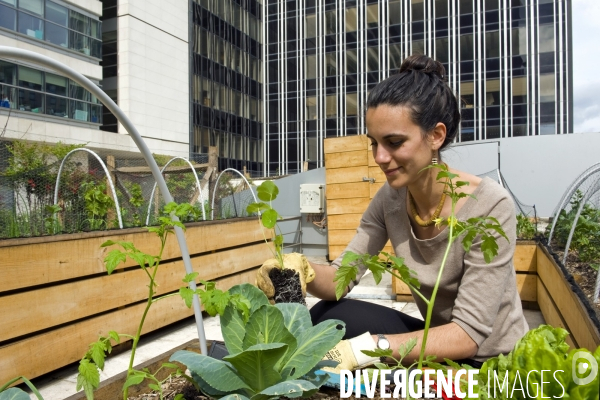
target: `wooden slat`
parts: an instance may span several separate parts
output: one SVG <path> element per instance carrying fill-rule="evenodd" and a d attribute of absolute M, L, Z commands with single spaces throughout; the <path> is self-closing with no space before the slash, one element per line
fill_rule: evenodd
<path fill-rule="evenodd" d="M 353 151 L 360 150 L 367 150 L 369 142 L 368 138 L 364 135 L 355 135 L 351 136 L 332 138 L 328 138 L 324 140 L 324 154 L 332 153 Z"/>
<path fill-rule="evenodd" d="M 537 268 L 539 277 L 556 305 L 574 339 L 579 345 L 588 349 L 594 349 L 600 345 L 600 334 L 587 315 L 587 311 L 579 299 L 572 291 L 568 283 L 564 278 L 559 268 L 550 257 L 542 248 L 538 246 L 537 251 Z"/>
<path fill-rule="evenodd" d="M 362 215 L 362 213 L 351 213 L 353 214 L 348 214 L 328 215 L 327 219 L 328 229 L 332 230 L 353 229 L 355 230 L 359 226 Z"/>
<path fill-rule="evenodd" d="M 329 245 L 339 245 L 346 246 L 356 234 L 356 230 L 333 230 L 329 229 L 328 239 Z"/>
<path fill-rule="evenodd" d="M 513 259 L 514 266 L 516 271 L 528 272 L 529 273 L 534 273 L 537 271 L 536 244 L 518 244 L 515 249 L 515 253 Z"/>
<path fill-rule="evenodd" d="M 151 254 L 156 254 L 160 246 L 160 242 L 156 235 L 141 229 L 127 229 L 122 231 L 109 231 L 100 235 L 91 232 L 89 236 L 79 234 L 73 235 L 57 235 L 65 241 L 55 241 L 56 237 L 52 237 L 51 241 L 45 242 L 38 240 L 34 241 L 35 247 L 26 244 L 3 247 L 0 259 L 0 292 L 67 280 L 105 272 L 103 260 L 110 249 L 99 246 L 108 239 L 133 242 L 141 251 Z M 190 224 L 185 233 L 190 254 L 195 254 L 222 249 L 226 246 L 231 247 L 263 240 L 262 228 L 255 217 L 231 222 L 209 222 Z M 163 254 L 163 259 L 168 259 L 181 257 L 178 243 L 174 236 L 170 236 Z M 134 261 L 128 259 L 119 269 L 136 265 Z M 68 240 L 72 237 L 81 240 Z"/>
<path fill-rule="evenodd" d="M 360 182 L 363 182 L 363 177 L 367 179 L 369 174 L 367 166 L 360 166 L 356 167 L 340 168 L 326 170 L 326 183 L 327 185 L 339 183 Z"/>
<path fill-rule="evenodd" d="M 537 284 L 537 293 L 538 297 L 537 301 L 543 317 L 546 323 L 554 327 L 559 327 L 568 330 L 568 327 L 543 283 L 539 278 Z M 579 347 L 571 334 L 565 339 L 571 348 L 579 348 Z"/>
<path fill-rule="evenodd" d="M 325 153 L 325 168 L 341 168 L 357 166 L 363 166 L 367 164 L 367 153 L 363 150 L 358 150 L 356 151 L 349 151 L 337 153 Z"/>
<path fill-rule="evenodd" d="M 32 293 L 28 291 L 0 297 L 0 313 L 2 320 L 0 327 L 0 342 L 93 315 L 143 300 L 148 297 L 147 285 L 148 279 L 144 271 L 138 269 L 76 281 L 36 290 L 34 296 L 44 301 L 31 301 Z M 268 246 L 263 243 L 193 258 L 192 263 L 194 270 L 200 274 L 201 279 L 210 280 L 249 269 L 260 265 L 273 255 Z M 157 285 L 156 296 L 178 290 L 183 285 L 182 279 L 185 274 L 185 268 L 182 261 L 174 261 L 160 265 L 156 279 Z M 23 313 L 23 308 L 27 308 L 27 313 Z"/>
<path fill-rule="evenodd" d="M 0 347 L 0 382 L 5 382 L 16 376 L 25 376 L 30 379 L 77 361 L 82 357 L 87 350 L 89 344 L 97 340 L 99 335 L 106 335 L 109 330 L 115 330 L 119 333 L 134 334 L 139 323 L 145 304 L 138 304 L 67 326 Z M 187 308 L 180 297 L 174 296 L 155 303 L 147 316 L 143 331 L 144 334 L 168 325 L 185 318 L 193 315 L 193 310 Z M 236 284 L 254 281 L 255 269 L 217 281 L 217 288 L 226 289 Z"/>
<path fill-rule="evenodd" d="M 355 182 L 357 183 L 352 183 L 332 184 L 327 186 L 327 199 L 330 200 L 345 198 L 369 198 L 370 194 L 370 182 Z"/>
<path fill-rule="evenodd" d="M 370 166 L 368 168 L 369 174 L 369 178 L 373 178 L 375 179 L 375 183 L 384 183 L 388 180 L 387 179 L 385 175 L 378 165 L 374 167 Z"/>
<path fill-rule="evenodd" d="M 372 150 L 370 145 L 369 143 L 369 147 L 367 150 L 369 155 L 368 158 L 368 166 L 371 167 L 379 167 L 375 161 L 374 156 L 373 158 Z"/>
<path fill-rule="evenodd" d="M 327 202 L 327 210 L 328 214 L 333 215 L 337 214 L 358 213 L 364 213 L 368 206 L 370 199 L 366 198 L 354 198 L 352 199 L 339 199 L 331 200 Z"/>

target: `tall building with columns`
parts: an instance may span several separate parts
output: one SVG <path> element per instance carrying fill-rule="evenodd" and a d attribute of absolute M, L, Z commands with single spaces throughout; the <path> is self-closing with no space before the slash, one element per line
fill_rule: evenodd
<path fill-rule="evenodd" d="M 311 169 L 324 165 L 322 146 L 324 138 L 365 133 L 364 105 L 368 91 L 377 83 L 396 71 L 404 58 L 412 54 L 428 54 L 445 65 L 450 86 L 461 99 L 462 123 L 457 140 L 461 142 L 534 135 L 561 134 L 572 132 L 571 0 L 303 0 L 281 1 L 268 0 L 265 5 L 266 32 L 264 45 L 266 50 L 265 119 L 265 171 L 267 175 L 295 173 L 307 167 Z"/>

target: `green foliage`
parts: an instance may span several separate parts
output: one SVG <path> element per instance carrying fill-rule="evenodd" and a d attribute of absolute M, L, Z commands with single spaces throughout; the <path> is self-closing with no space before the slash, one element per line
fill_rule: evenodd
<path fill-rule="evenodd" d="M 331 362 L 321 360 L 330 349 L 341 340 L 345 331 L 344 323 L 336 320 L 329 320 L 313 326 L 306 306 L 291 303 L 271 305 L 262 291 L 249 284 L 235 286 L 229 290 L 230 295 L 241 295 L 251 307 L 248 316 L 234 304 L 227 305 L 221 315 L 221 328 L 229 355 L 222 360 L 217 360 L 204 355 L 186 351 L 177 351 L 170 360 L 181 362 L 191 371 L 194 380 L 204 393 L 212 397 L 229 398 L 266 399 L 284 397 L 310 397 L 328 378 L 323 375 L 317 375 L 315 371 L 326 365 L 331 366 Z"/>
<path fill-rule="evenodd" d="M 530 331 L 518 341 L 513 350 L 506 356 L 502 355 L 488 359 L 480 369 L 477 380 L 479 385 L 479 398 L 484 399 L 529 399 L 526 393 L 537 394 L 532 398 L 599 399 L 599 379 L 598 374 L 592 381 L 585 385 L 579 385 L 574 382 L 573 376 L 585 377 L 592 373 L 593 365 L 586 363 L 583 371 L 572 370 L 578 363 L 574 357 L 578 352 L 582 352 L 594 358 L 600 366 L 600 346 L 592 353 L 585 349 L 569 349 L 569 345 L 564 341 L 569 332 L 561 328 L 554 328 L 547 325 L 543 325 Z M 543 370 L 548 371 L 544 380 L 539 372 Z M 502 386 L 506 377 L 509 385 Z M 538 371 L 531 375 L 529 371 Z M 513 391 L 514 384 L 518 389 Z M 540 390 L 543 385 L 543 396 Z M 555 371 L 562 371 L 552 375 Z M 499 379 L 494 379 L 495 374 Z"/>
<path fill-rule="evenodd" d="M 536 236 L 537 232 L 535 225 L 528 216 L 521 214 L 516 215 L 517 222 L 516 226 L 517 238 L 529 240 L 534 238 Z"/>
<path fill-rule="evenodd" d="M 574 221 L 577 212 L 583 200 L 583 193 L 578 190 L 573 197 L 570 203 L 570 211 L 563 210 L 559 213 L 555 228 L 554 238 L 558 246 L 564 248 L 566 245 L 570 231 L 574 223 L 576 223 L 576 227 L 574 231 L 569 250 L 577 252 L 579 256 L 580 261 L 591 263 L 592 267 L 597 269 L 600 258 L 600 211 L 588 203 L 584 204 L 580 215 L 578 221 Z"/>
<path fill-rule="evenodd" d="M 133 243 L 124 241 L 114 241 L 110 240 L 103 243 L 102 247 L 118 246 L 120 248 L 111 250 L 104 259 L 105 266 L 109 275 L 121 264 L 129 258 L 135 261 L 146 274 L 149 280 L 148 289 L 148 299 L 135 336 L 119 334 L 111 330 L 106 337 L 101 337 L 95 342 L 91 344 L 89 349 L 80 362 L 77 380 L 77 390 L 84 390 L 88 399 L 93 399 L 93 391 L 98 387 L 100 378 L 100 370 L 103 370 L 105 358 L 112 351 L 112 342 L 119 343 L 121 337 L 131 338 L 133 342 L 126 382 L 123 388 L 124 400 L 127 399 L 128 389 L 131 385 L 138 384 L 145 380 L 151 380 L 150 386 L 158 391 L 162 400 L 162 390 L 160 386 L 161 382 L 149 370 L 138 371 L 133 368 L 137 346 L 140 338 L 146 316 L 152 304 L 160 300 L 176 294 L 169 294 L 154 298 L 157 286 L 156 277 L 168 235 L 174 231 L 175 225 L 185 229 L 181 222 L 172 220 L 166 215 L 180 216 L 187 212 L 189 205 L 170 203 L 163 208 L 163 216 L 159 217 L 159 226 L 147 227 L 148 231 L 156 233 L 160 240 L 161 244 L 158 255 L 151 255 L 138 250 Z M 175 374 L 184 375 L 177 367 Z M 172 368 L 174 364 L 169 364 L 162 367 Z"/>
<path fill-rule="evenodd" d="M 85 208 L 88 217 L 88 221 L 90 230 L 99 230 L 102 226 L 107 227 L 106 219 L 109 209 L 114 208 L 115 204 L 114 200 L 110 196 L 106 194 L 107 189 L 105 183 L 96 183 L 91 181 L 89 182 L 84 182 L 81 187 L 84 192 Z"/>
<path fill-rule="evenodd" d="M 46 233 L 49 235 L 53 235 L 61 232 L 61 228 L 60 223 L 58 219 L 58 214 L 61 210 L 61 207 L 58 205 L 47 205 L 45 208 L 46 216 L 44 220 L 45 221 L 44 226 L 45 224 Z"/>
<path fill-rule="evenodd" d="M 282 218 L 277 211 L 272 207 L 272 201 L 275 200 L 279 192 L 278 187 L 271 181 L 264 181 L 257 189 L 257 195 L 261 202 L 254 202 L 249 204 L 245 210 L 250 214 L 260 214 L 260 220 L 263 226 L 268 229 L 273 229 L 272 241 L 275 247 L 274 254 L 275 258 L 279 261 L 279 265 L 283 270 L 283 236 L 276 222 Z M 267 242 L 266 236 L 265 241 Z"/>
<path fill-rule="evenodd" d="M 129 203 L 134 209 L 133 216 L 133 222 L 134 226 L 142 226 L 141 213 L 141 207 L 143 206 L 144 202 L 141 185 L 134 182 L 129 189 L 130 192 Z"/>
<path fill-rule="evenodd" d="M 436 227 L 447 225 L 449 230 L 447 246 L 436 282 L 430 299 L 425 298 L 419 291 L 420 285 L 416 277 L 416 273 L 406 266 L 403 259 L 381 251 L 382 260 L 378 254 L 373 256 L 368 254 L 360 255 L 350 252 L 346 252 L 342 260 L 342 264 L 336 273 L 334 281 L 336 282 L 336 295 L 338 299 L 342 296 L 349 283 L 356 278 L 359 265 L 363 265 L 372 272 L 377 284 L 381 279 L 382 273 L 389 272 L 409 286 L 413 292 L 421 298 L 427 306 L 427 314 L 425 318 L 425 327 L 418 362 L 414 364 L 420 369 L 424 365 L 432 367 L 442 367 L 433 361 L 435 356 L 424 357 L 428 333 L 430 327 L 433 308 L 437 292 L 448 254 L 453 243 L 462 236 L 462 246 L 465 252 L 469 252 L 475 238 L 479 237 L 481 241 L 481 250 L 487 263 L 490 263 L 497 254 L 498 248 L 494 234 L 509 240 L 498 221 L 492 217 L 485 217 L 471 218 L 466 221 L 461 221 L 456 218 L 455 208 L 458 201 L 464 197 L 475 197 L 456 189 L 469 185 L 467 181 L 454 181 L 459 176 L 450 172 L 445 164 L 429 166 L 425 169 L 438 168 L 437 181 L 445 181 L 445 192 L 452 202 L 451 213 L 449 217 L 445 219 L 440 218 L 436 220 Z M 405 368 L 400 362 L 409 351 L 402 347 L 401 352 L 407 351 L 400 360 L 396 360 L 399 368 Z M 391 349 L 377 356 L 391 355 Z"/>
<path fill-rule="evenodd" d="M 23 376 L 20 376 L 10 380 L 1 386 L 0 387 L 0 400 L 30 400 L 30 396 L 26 392 L 19 388 L 15 387 L 10 388 L 8 387 L 21 381 L 31 390 L 38 400 L 43 400 L 42 396 L 32 382 Z"/>

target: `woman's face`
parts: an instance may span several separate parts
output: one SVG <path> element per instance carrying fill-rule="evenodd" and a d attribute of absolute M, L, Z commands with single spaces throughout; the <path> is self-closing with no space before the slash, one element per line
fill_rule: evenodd
<path fill-rule="evenodd" d="M 434 133 L 429 133 L 426 140 L 423 136 L 421 128 L 411 120 L 408 107 L 402 106 L 392 106 L 383 104 L 367 110 L 366 119 L 367 135 L 371 142 L 373 156 L 375 161 L 386 175 L 387 180 L 391 187 L 396 189 L 416 183 L 424 174 L 420 173 L 421 170 L 431 164 L 432 150 L 438 149 L 441 144 Z"/>

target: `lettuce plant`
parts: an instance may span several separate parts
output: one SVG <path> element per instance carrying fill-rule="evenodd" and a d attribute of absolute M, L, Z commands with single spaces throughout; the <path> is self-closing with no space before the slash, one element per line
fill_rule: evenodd
<path fill-rule="evenodd" d="M 345 332 L 345 325 L 342 321 L 334 320 L 324 321 L 313 327 L 308 309 L 300 304 L 286 303 L 271 305 L 262 291 L 248 283 L 232 287 L 228 292 L 232 295 L 240 295 L 246 298 L 251 307 L 247 315 L 231 303 L 226 306 L 221 316 L 221 329 L 229 355 L 220 360 L 208 356 L 187 351 L 179 351 L 173 354 L 170 360 L 182 363 L 190 370 L 192 378 L 200 389 L 208 396 L 227 399 L 247 399 L 258 400 L 283 397 L 308 397 L 317 392 L 320 386 L 327 381 L 329 375 L 316 373 L 323 366 L 335 366 L 335 362 L 321 360 L 330 349 L 340 341 Z"/>

